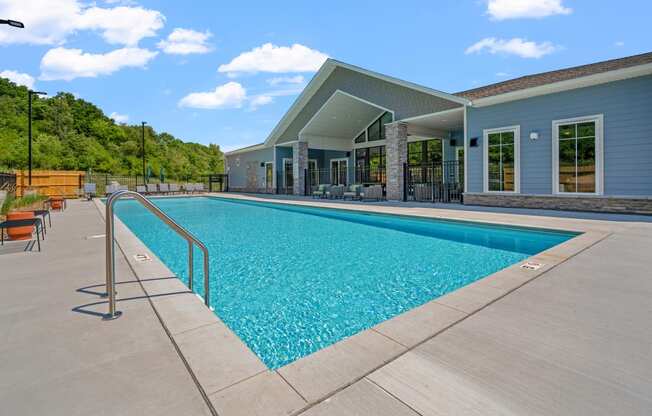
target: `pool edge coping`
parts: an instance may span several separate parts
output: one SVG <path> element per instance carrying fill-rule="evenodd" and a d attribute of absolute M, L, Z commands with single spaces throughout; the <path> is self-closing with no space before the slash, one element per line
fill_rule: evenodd
<path fill-rule="evenodd" d="M 612 233 L 590 225 L 594 220 L 585 221 L 570 229 L 562 224 L 556 224 L 554 228 L 534 224 L 520 225 L 530 218 L 519 218 L 521 221 L 508 223 L 497 221 L 496 219 L 452 218 L 466 223 L 479 223 L 529 229 L 581 233 L 566 241 L 272 371 L 197 296 L 187 296 L 180 300 L 189 310 L 197 308 L 197 303 L 214 317 L 214 323 L 198 325 L 180 333 L 169 333 L 175 343 L 179 336 L 212 325 L 211 330 L 224 334 L 224 330 L 240 341 L 242 352 L 254 356 L 263 365 L 260 371 L 249 371 L 249 375 L 215 390 L 214 385 L 198 379 L 214 406 L 234 388 L 242 388 L 243 385 L 256 389 L 255 380 L 263 377 L 276 376 L 274 382 L 287 389 L 285 399 L 292 403 L 293 408 L 284 408 L 283 412 L 295 415 L 319 403 L 378 369 L 541 276 L 558 265 L 608 237 Z M 116 222 L 116 240 L 139 281 L 157 277 L 173 277 L 187 294 L 189 289 L 167 267 L 118 217 Z M 404 217 L 446 219 L 439 208 L 419 207 L 410 208 L 379 206 L 379 205 L 346 205 L 329 203 L 328 206 L 317 201 L 281 201 L 230 193 L 226 198 L 403 216 Z M 447 308 L 455 318 L 432 327 L 416 339 L 406 340 L 406 337 L 400 334 L 400 327 L 422 326 L 427 308 Z M 148 272 L 135 262 L 131 254 L 146 251 L 152 259 L 150 264 L 158 270 Z M 196 358 L 188 360 L 182 353 L 195 377 L 198 372 L 201 373 L 201 365 Z M 527 261 L 542 264 L 538 270 L 528 270 L 521 267 Z M 215 193 L 173 197 L 197 197 L 197 196 L 225 198 Z M 98 211 L 102 216 L 105 204 L 98 199 L 95 200 Z M 542 217 L 549 222 L 562 223 L 568 219 Z M 491 216 L 484 212 L 474 212 L 472 217 Z M 304 405 L 297 409 L 297 396 Z M 390 212 L 394 210 L 410 211 L 400 214 Z M 392 326 L 399 327 L 398 333 L 390 329 Z M 151 306 L 156 309 L 161 306 L 155 302 Z M 179 292 L 168 296 L 179 297 Z M 431 212 L 420 212 L 425 208 Z M 143 287 L 149 297 L 151 293 Z M 213 361 L 212 366 L 220 363 Z"/>

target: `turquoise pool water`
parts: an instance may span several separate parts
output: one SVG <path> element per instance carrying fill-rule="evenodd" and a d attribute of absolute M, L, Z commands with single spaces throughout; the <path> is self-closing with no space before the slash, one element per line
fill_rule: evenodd
<path fill-rule="evenodd" d="M 278 368 L 401 313 L 468 284 L 571 238 L 574 234 L 500 227 L 323 209 L 200 197 L 153 199 L 154 203 L 205 243 L 210 251 L 210 278 L 211 301 L 216 313 L 261 359 L 270 368 Z M 116 204 L 116 214 L 168 267 L 187 283 L 187 244 L 135 201 L 124 200 Z M 195 289 L 203 295 L 202 252 L 195 250 Z"/>

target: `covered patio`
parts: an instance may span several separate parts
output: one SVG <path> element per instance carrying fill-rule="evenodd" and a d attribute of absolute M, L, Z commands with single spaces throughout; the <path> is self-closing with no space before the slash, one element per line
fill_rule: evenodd
<path fill-rule="evenodd" d="M 297 140 L 274 142 L 274 162 L 266 166 L 266 180 L 269 193 L 308 195 L 320 185 L 349 185 L 358 184 L 364 187 L 381 185 L 384 198 L 392 200 L 431 200 L 437 202 L 459 202 L 463 187 L 464 167 L 464 109 L 462 105 L 452 109 L 396 121 L 394 110 L 337 89 L 305 124 L 299 132 Z M 452 189 L 458 198 L 450 198 Z"/>

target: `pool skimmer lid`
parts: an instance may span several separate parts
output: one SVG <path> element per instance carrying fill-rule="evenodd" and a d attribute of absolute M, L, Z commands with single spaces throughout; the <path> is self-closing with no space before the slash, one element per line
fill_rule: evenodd
<path fill-rule="evenodd" d="M 150 261 L 152 260 L 150 256 L 147 254 L 135 254 L 133 256 L 135 260 L 135 261 L 140 262 Z"/>
<path fill-rule="evenodd" d="M 539 270 L 545 264 L 534 262 L 528 261 L 521 265 L 520 267 L 529 270 Z"/>

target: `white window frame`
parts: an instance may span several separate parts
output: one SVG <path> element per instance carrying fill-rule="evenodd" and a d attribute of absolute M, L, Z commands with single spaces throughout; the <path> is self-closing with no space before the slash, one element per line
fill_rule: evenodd
<path fill-rule="evenodd" d="M 283 188 L 287 188 L 286 179 L 286 161 L 290 161 L 293 165 L 293 158 L 283 158 L 282 165 Z"/>
<path fill-rule="evenodd" d="M 264 178 L 265 178 L 264 182 L 265 186 L 265 189 L 269 189 L 269 188 L 273 189 L 274 187 L 274 162 L 272 161 L 268 161 L 263 164 L 265 164 L 264 169 L 265 167 L 265 174 Z M 272 182 L 271 186 L 268 185 L 271 185 L 267 183 L 267 166 L 270 165 L 272 166 Z"/>
<path fill-rule="evenodd" d="M 604 152 L 603 148 L 604 144 L 604 114 L 593 115 L 563 119 L 552 121 L 552 180 L 552 193 L 558 195 L 573 195 L 577 196 L 592 195 L 604 195 Z M 577 124 L 585 122 L 595 122 L 595 158 L 596 180 L 595 187 L 596 191 L 592 193 L 586 192 L 560 192 L 559 189 L 559 126 L 567 124 Z"/>
<path fill-rule="evenodd" d="M 329 160 L 329 166 L 328 168 L 331 175 L 329 179 L 332 184 L 332 164 L 334 161 L 338 162 L 338 171 L 339 169 L 339 163 L 343 161 L 347 162 L 346 163 L 346 179 L 347 185 L 349 182 L 349 176 L 350 162 L 349 158 L 345 157 L 341 158 L 333 158 Z"/>
<path fill-rule="evenodd" d="M 521 138 L 520 131 L 520 125 L 514 125 L 483 130 L 483 189 L 485 193 L 498 194 L 516 194 L 520 193 L 520 142 Z M 488 170 L 488 138 L 489 134 L 506 132 L 510 132 L 510 131 L 514 133 L 514 152 L 515 156 L 514 167 L 514 191 L 489 191 Z"/>
<path fill-rule="evenodd" d="M 318 163 L 318 159 L 309 159 L 308 162 L 308 174 L 310 174 L 310 163 L 313 162 L 314 162 L 315 166 L 315 168 L 317 171 L 317 173 L 319 169 Z M 317 186 L 319 183 L 319 174 L 318 172 L 317 174 Z"/>

